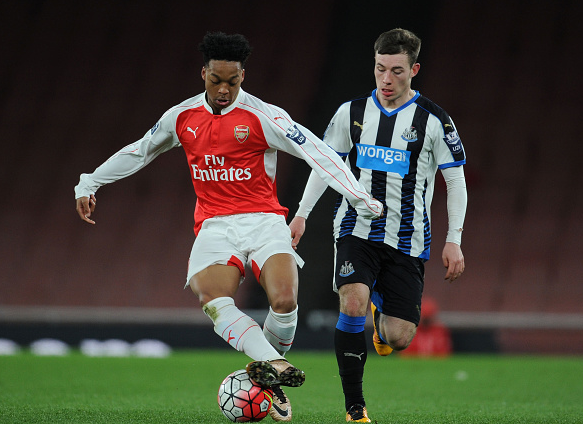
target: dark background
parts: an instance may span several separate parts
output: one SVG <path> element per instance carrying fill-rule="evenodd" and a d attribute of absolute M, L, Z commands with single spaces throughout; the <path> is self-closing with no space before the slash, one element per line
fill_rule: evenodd
<path fill-rule="evenodd" d="M 446 231 L 445 187 L 439 175 L 434 198 L 432 259 L 426 266 L 426 294 L 437 299 L 443 311 L 582 314 L 583 284 L 581 250 L 583 209 L 580 130 L 582 86 L 580 72 L 583 3 L 575 1 L 506 2 L 438 1 L 399 2 L 377 1 L 222 1 L 6 1 L 0 3 L 0 307 L 105 307 L 200 308 L 194 295 L 183 287 L 193 235 L 194 196 L 183 151 L 179 148 L 163 155 L 138 174 L 99 190 L 95 227 L 82 222 L 75 213 L 73 189 L 81 172 L 91 172 L 117 150 L 141 137 L 168 108 L 204 90 L 200 74 L 202 59 L 197 47 L 206 31 L 240 32 L 248 37 L 254 49 L 246 67 L 245 90 L 288 111 L 294 119 L 321 136 L 338 105 L 373 88 L 373 44 L 380 33 L 399 26 L 411 30 L 422 38 L 421 69 L 412 86 L 447 110 L 455 121 L 466 150 L 469 200 L 462 247 L 466 258 L 466 273 L 454 284 L 443 283 L 444 270 L 440 258 Z M 337 299 L 331 290 L 332 260 L 331 212 L 336 194 L 329 189 L 311 216 L 299 252 L 307 263 L 300 273 L 300 317 L 315 309 L 336 310 Z M 306 164 L 283 153 L 279 155 L 278 186 L 280 201 L 294 214 L 310 170 Z M 243 308 L 265 308 L 266 301 L 255 281 L 243 284 L 238 301 Z M 522 343 L 520 338 L 507 336 L 508 343 Z M 578 348 L 582 348 L 580 329 L 576 330 Z M 572 330 L 565 338 L 573 341 Z"/>

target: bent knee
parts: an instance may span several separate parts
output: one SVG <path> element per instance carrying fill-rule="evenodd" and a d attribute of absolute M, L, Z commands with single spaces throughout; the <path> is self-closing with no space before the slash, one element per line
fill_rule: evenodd
<path fill-rule="evenodd" d="M 274 312 L 279 313 L 287 313 L 291 312 L 295 310 L 297 306 L 297 301 L 296 296 L 290 293 L 291 294 L 283 294 L 271 300 L 271 304 L 270 305 Z"/>
<path fill-rule="evenodd" d="M 392 349 L 396 351 L 401 351 L 407 348 L 410 344 L 412 340 L 412 337 L 403 336 L 399 337 L 388 338 L 387 342 Z"/>
<path fill-rule="evenodd" d="M 396 351 L 400 351 L 406 349 L 410 344 L 416 333 L 416 328 L 415 324 L 403 321 L 404 320 L 392 320 L 393 325 L 386 325 L 382 327 L 383 334 L 387 342 L 391 348 Z"/>

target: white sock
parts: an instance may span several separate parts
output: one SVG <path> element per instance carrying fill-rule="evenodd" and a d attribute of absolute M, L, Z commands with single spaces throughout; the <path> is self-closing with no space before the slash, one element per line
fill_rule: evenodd
<path fill-rule="evenodd" d="M 234 299 L 227 297 L 221 297 L 213 300 L 204 305 L 203 311 L 214 322 L 214 331 L 235 349 L 244 353 L 254 360 L 271 360 L 283 358 L 266 339 L 259 325 L 251 318 L 238 309 L 234 303 Z"/>
<path fill-rule="evenodd" d="M 291 348 L 294 338 L 297 326 L 297 318 L 298 306 L 293 312 L 281 314 L 274 312 L 270 306 L 269 312 L 264 323 L 263 332 L 267 340 L 280 354 L 284 355 Z"/>

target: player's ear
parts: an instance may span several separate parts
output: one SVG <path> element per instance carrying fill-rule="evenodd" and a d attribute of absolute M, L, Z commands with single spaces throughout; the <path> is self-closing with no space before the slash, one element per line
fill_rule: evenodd
<path fill-rule="evenodd" d="M 416 76 L 420 69 L 420 63 L 415 63 L 412 68 L 412 77 Z"/>
<path fill-rule="evenodd" d="M 242 69 L 241 74 L 241 82 L 243 82 L 245 75 L 245 69 Z"/>
<path fill-rule="evenodd" d="M 203 66 L 201 72 L 201 76 L 204 82 L 206 79 L 206 68 L 207 67 Z"/>

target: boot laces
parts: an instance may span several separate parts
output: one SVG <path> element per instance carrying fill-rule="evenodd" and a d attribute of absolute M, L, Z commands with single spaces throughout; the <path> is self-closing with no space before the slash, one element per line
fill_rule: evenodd
<path fill-rule="evenodd" d="M 286 403 L 287 401 L 286 395 L 285 394 L 279 385 L 275 385 L 271 387 L 271 388 L 274 393 L 275 397 L 276 395 L 277 397 L 281 403 Z"/>

